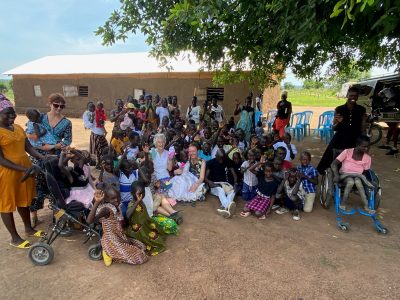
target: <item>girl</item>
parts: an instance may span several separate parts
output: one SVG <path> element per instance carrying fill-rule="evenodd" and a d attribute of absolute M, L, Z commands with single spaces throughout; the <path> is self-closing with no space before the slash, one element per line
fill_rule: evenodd
<path fill-rule="evenodd" d="M 103 259 L 106 266 L 110 266 L 113 261 L 123 263 L 134 264 L 132 265 L 142 264 L 148 260 L 148 257 L 145 252 L 146 246 L 142 243 L 136 240 L 127 238 L 123 231 L 121 224 L 121 212 L 119 208 L 120 202 L 120 197 L 118 192 L 113 186 L 106 186 L 104 191 L 98 190 L 95 193 L 94 197 L 95 203 L 87 219 L 87 223 L 89 224 L 97 222 L 101 222 L 102 228 L 102 235 L 101 240 Z"/>
<path fill-rule="evenodd" d="M 261 167 L 264 163 L 264 157 L 260 162 L 251 166 L 249 171 L 257 175 L 258 182 L 257 187 L 257 194 L 250 202 L 246 204 L 243 210 L 240 214 L 243 217 L 248 217 L 254 211 L 255 216 L 262 220 L 266 218 L 266 214 L 269 214 L 275 199 L 275 195 L 277 191 L 279 183 L 274 179 L 272 175 L 273 171 L 273 165 L 269 162 L 265 163 L 263 170 L 256 171 L 257 168 Z"/>
<path fill-rule="evenodd" d="M 85 127 L 91 129 L 90 144 L 90 154 L 95 154 L 97 157 L 97 164 L 96 168 L 100 170 L 100 162 L 101 156 L 103 156 L 108 149 L 108 143 L 106 139 L 106 132 L 104 127 L 105 121 L 105 114 L 102 102 L 98 102 L 97 107 L 95 111 L 95 118 L 91 123 L 84 119 Z M 86 115 L 84 113 L 84 118 Z"/>
<path fill-rule="evenodd" d="M 142 201 L 145 193 L 143 184 L 139 182 L 132 183 L 132 200 L 129 204 L 126 216 L 129 221 L 129 225 L 126 231 L 127 236 L 136 239 L 145 244 L 146 248 L 146 253 L 152 256 L 154 256 L 166 250 L 165 241 L 165 233 L 160 226 L 155 223 L 148 215 L 147 211 Z"/>
<path fill-rule="evenodd" d="M 85 208 L 89 209 L 92 205 L 92 202 L 94 194 L 94 189 L 90 181 L 90 174 L 85 174 L 84 167 L 86 158 L 81 151 L 69 148 L 65 148 L 61 153 L 58 164 L 61 174 L 66 180 L 67 184 L 69 185 L 70 191 L 69 197 L 65 199 L 65 203 L 67 204 L 73 201 L 77 201 L 83 204 Z M 71 160 L 73 164 L 73 168 L 68 167 L 68 162 Z"/>
<path fill-rule="evenodd" d="M 211 154 L 211 144 L 208 142 L 204 142 L 201 147 L 201 150 L 199 152 L 199 158 L 207 162 L 208 161 L 212 159 Z"/>
<path fill-rule="evenodd" d="M 129 203 L 132 199 L 131 188 L 132 183 L 138 180 L 139 175 L 138 170 L 136 166 L 136 162 L 130 161 L 126 159 L 128 152 L 129 151 L 125 151 L 122 157 L 118 163 L 116 167 L 115 173 L 119 178 L 120 189 L 121 201 L 121 208 L 122 214 L 125 218 L 127 208 Z"/>
<path fill-rule="evenodd" d="M 288 171 L 285 175 L 285 177 L 278 188 L 277 195 L 278 198 L 283 198 L 285 207 L 281 207 L 281 208 L 275 212 L 281 215 L 281 211 L 289 209 L 292 213 L 292 218 L 296 221 L 300 220 L 300 215 L 299 211 L 302 210 L 304 197 L 302 192 L 299 190 L 301 182 L 301 176 L 294 167 Z"/>
<path fill-rule="evenodd" d="M 113 158 L 111 155 L 107 155 L 102 157 L 101 162 L 101 169 L 102 167 L 99 177 L 99 182 L 101 182 L 105 184 L 113 186 L 118 190 L 120 189 L 120 184 L 119 179 L 114 173 L 114 167 L 113 169 L 114 163 Z"/>
<path fill-rule="evenodd" d="M 257 192 L 257 186 L 258 182 L 257 177 L 254 173 L 249 170 L 253 165 L 258 163 L 255 160 L 255 155 L 253 150 L 249 150 L 247 154 L 247 159 L 241 166 L 241 171 L 243 175 L 243 179 L 242 196 L 243 200 L 247 201 L 251 200 L 256 196 Z"/>

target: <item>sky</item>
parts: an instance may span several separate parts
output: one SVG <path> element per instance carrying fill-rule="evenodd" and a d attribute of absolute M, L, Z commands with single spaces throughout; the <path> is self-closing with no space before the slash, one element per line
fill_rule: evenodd
<path fill-rule="evenodd" d="M 100 37 L 94 35 L 94 31 L 106 21 L 113 10 L 118 9 L 120 5 L 119 0 L 1 0 L 2 13 L 0 20 L 0 79 L 10 78 L 1 74 L 6 71 L 33 60 L 50 55 L 85 54 L 121 52 L 143 52 L 151 49 L 145 42 L 145 37 L 141 34 L 130 36 L 125 43 L 119 42 L 112 46 L 102 46 Z M 299 86 L 303 83 L 288 69 L 284 82 L 288 81 Z M 379 68 L 372 69 L 372 75 L 380 75 L 389 72 Z"/>

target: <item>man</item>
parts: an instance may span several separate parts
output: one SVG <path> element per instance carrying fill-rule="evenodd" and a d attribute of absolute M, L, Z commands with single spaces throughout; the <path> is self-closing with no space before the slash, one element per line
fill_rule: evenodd
<path fill-rule="evenodd" d="M 335 133 L 332 139 L 326 149 L 317 167 L 320 174 L 324 174 L 324 171 L 330 166 L 334 159 L 334 151 L 346 149 L 355 147 L 357 138 L 362 134 L 364 134 L 366 130 L 367 119 L 366 110 L 363 106 L 357 104 L 359 93 L 358 87 L 350 87 L 347 94 L 347 100 L 345 104 L 337 107 L 336 106 L 333 123 L 333 129 Z"/>
<path fill-rule="evenodd" d="M 207 167 L 206 171 L 205 182 L 209 185 L 211 194 L 218 197 L 221 203 L 221 208 L 217 209 L 217 213 L 225 218 L 230 218 L 234 214 L 236 207 L 234 200 L 235 194 L 235 188 L 237 184 L 237 177 L 235 172 L 233 168 L 229 163 L 223 150 L 218 150 L 215 158 L 214 158 L 207 162 Z M 231 172 L 234 182 L 234 187 L 228 183 L 228 172 Z"/>
<path fill-rule="evenodd" d="M 273 125 L 273 129 L 279 131 L 279 135 L 281 139 L 283 138 L 285 133 L 285 129 L 290 123 L 290 119 L 292 111 L 292 107 L 291 102 L 287 101 L 287 95 L 288 95 L 287 91 L 284 91 L 281 96 L 281 100 L 278 102 L 277 107 L 277 114 Z"/>
<path fill-rule="evenodd" d="M 197 105 L 197 98 L 198 97 L 194 96 L 192 98 L 192 104 L 188 107 L 186 115 L 186 117 L 188 120 L 192 120 L 195 122 L 196 126 L 198 126 L 200 122 L 201 108 L 201 106 Z"/>
<path fill-rule="evenodd" d="M 164 117 L 168 117 L 168 119 L 170 118 L 170 114 L 168 108 L 168 104 L 167 99 L 164 98 L 161 102 L 161 106 L 159 106 L 157 107 L 155 112 L 158 117 L 159 121 L 159 125 L 161 126 L 162 125 L 162 121 Z"/>
<path fill-rule="evenodd" d="M 211 118 L 216 121 L 220 124 L 224 119 L 224 112 L 222 106 L 218 104 L 218 100 L 216 96 L 214 96 L 212 100 L 211 113 Z"/>

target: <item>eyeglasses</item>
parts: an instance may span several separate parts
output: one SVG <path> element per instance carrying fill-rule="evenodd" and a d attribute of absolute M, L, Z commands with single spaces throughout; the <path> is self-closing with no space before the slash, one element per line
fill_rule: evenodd
<path fill-rule="evenodd" d="M 54 108 L 59 109 L 57 108 L 64 109 L 65 107 L 65 105 L 63 104 L 58 104 L 54 103 L 52 104 Z"/>

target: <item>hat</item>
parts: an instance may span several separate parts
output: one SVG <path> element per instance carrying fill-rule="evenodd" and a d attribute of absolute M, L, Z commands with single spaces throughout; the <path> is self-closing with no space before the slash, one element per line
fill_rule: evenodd
<path fill-rule="evenodd" d="M 13 107 L 13 105 L 11 101 L 4 95 L 0 93 L 0 111 L 4 110 L 4 109 L 9 107 Z"/>
<path fill-rule="evenodd" d="M 134 109 L 135 107 L 133 103 L 127 103 L 126 108 L 130 109 Z"/>

